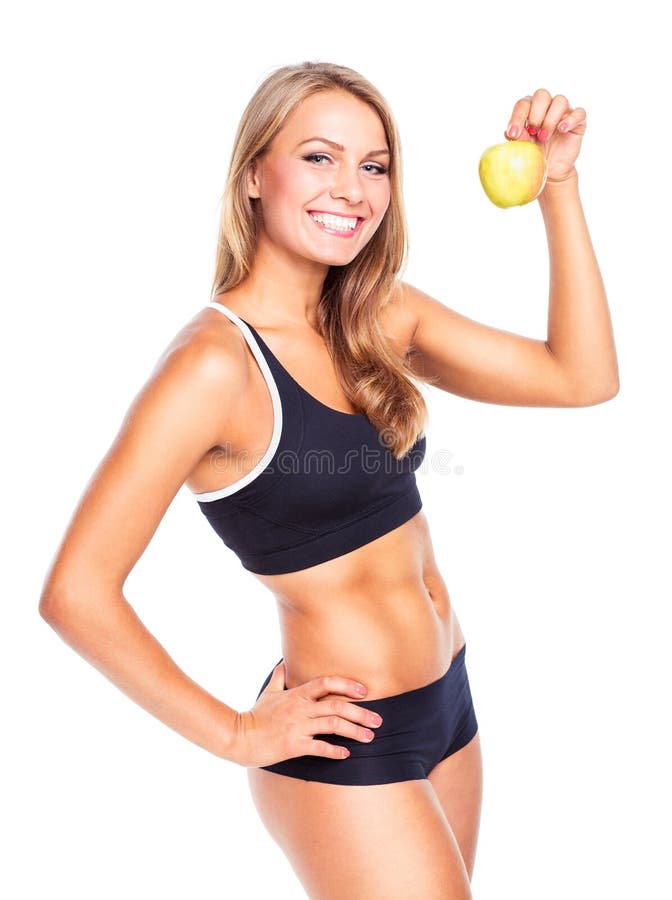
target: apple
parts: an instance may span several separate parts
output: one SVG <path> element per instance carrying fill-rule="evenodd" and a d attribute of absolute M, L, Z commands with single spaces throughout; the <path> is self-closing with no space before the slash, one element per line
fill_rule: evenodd
<path fill-rule="evenodd" d="M 526 140 L 509 140 L 509 141 L 491 146 L 482 154 L 479 164 L 479 175 L 484 191 L 493 204 L 501 208 L 507 208 L 528 203 L 537 197 L 545 185 L 547 174 L 546 160 L 543 152 L 537 144 Z"/>

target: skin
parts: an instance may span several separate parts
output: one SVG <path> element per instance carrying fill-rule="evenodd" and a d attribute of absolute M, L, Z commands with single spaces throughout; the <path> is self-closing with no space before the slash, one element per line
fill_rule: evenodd
<path fill-rule="evenodd" d="M 420 781 L 353 787 L 302 781 L 262 770 L 259 766 L 306 753 L 337 757 L 337 746 L 312 740 L 315 733 L 334 733 L 365 740 L 369 712 L 356 704 L 355 682 L 366 685 L 368 700 L 423 686 L 443 675 L 465 640 L 434 555 L 428 523 L 422 511 L 404 525 L 346 555 L 294 573 L 257 577 L 274 594 L 279 612 L 284 661 L 251 711 L 237 712 L 188 678 L 143 624 L 123 595 L 124 583 L 182 483 L 195 492 L 215 490 L 238 480 L 254 466 L 269 444 L 273 428 L 272 404 L 266 382 L 239 329 L 216 309 L 204 308 L 174 337 L 130 407 L 115 441 L 95 472 L 72 517 L 44 584 L 39 612 L 69 644 L 141 706 L 188 739 L 223 758 L 246 766 L 252 795 L 263 822 L 287 856 L 311 898 L 468 898 L 474 864 L 482 798 L 482 760 L 479 734 Z M 575 161 L 585 129 L 585 111 L 541 89 L 514 104 L 510 122 L 525 139 L 543 143 L 551 178 L 539 198 L 550 252 L 548 337 L 540 341 L 476 323 L 407 283 L 385 311 L 384 329 L 396 351 L 409 357 L 417 372 L 436 375 L 439 388 L 476 400 L 510 405 L 583 406 L 607 401 L 618 392 L 618 373 L 607 300 L 579 199 Z M 347 93 L 332 91 L 307 98 L 288 118 L 267 154 L 249 168 L 248 188 L 262 220 L 254 267 L 244 283 L 217 299 L 253 325 L 291 375 L 313 396 L 342 413 L 355 411 L 340 389 L 327 349 L 315 329 L 317 302 L 329 265 L 345 265 L 372 239 L 391 199 L 386 157 L 369 153 L 387 146 L 382 125 L 373 109 Z M 307 215 L 311 208 L 364 217 L 360 232 L 348 240 L 323 233 Z M 343 151 L 315 141 L 297 148 L 297 143 L 316 134 L 340 143 Z M 533 124 L 547 132 L 542 139 L 523 130 Z"/>

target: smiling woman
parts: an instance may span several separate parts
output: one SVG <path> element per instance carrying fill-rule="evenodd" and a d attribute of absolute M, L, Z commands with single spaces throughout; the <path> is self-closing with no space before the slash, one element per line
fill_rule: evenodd
<path fill-rule="evenodd" d="M 551 281 L 548 340 L 534 340 L 473 322 L 399 279 L 407 248 L 398 134 L 391 112 L 379 91 L 358 72 L 336 64 L 308 62 L 275 70 L 254 93 L 238 126 L 223 203 L 212 297 L 176 335 L 129 409 L 122 428 L 80 501 L 45 582 L 39 610 L 64 639 L 144 708 L 189 740 L 246 769 L 253 800 L 268 831 L 286 854 L 310 897 L 331 900 L 357 896 L 465 900 L 470 897 L 483 791 L 480 735 L 466 666 L 466 641 L 437 561 L 415 476 L 425 454 L 427 411 L 419 381 L 475 399 L 512 404 L 585 405 L 612 397 L 619 386 L 606 299 L 580 206 L 574 164 L 584 126 L 581 115 L 539 92 L 514 110 L 514 120 L 543 124 L 554 182 L 539 195 L 549 240 Z M 277 604 L 283 652 L 247 710 L 236 711 L 187 677 L 140 621 L 122 594 L 125 581 L 181 485 L 187 484 L 210 525 L 247 570 L 269 589 Z M 561 118 L 569 125 L 559 138 L 554 128 Z"/>
<path fill-rule="evenodd" d="M 228 294 L 245 280 L 249 288 L 262 277 L 260 265 L 253 271 L 253 260 L 265 259 L 270 245 L 281 246 L 295 259 L 314 261 L 315 284 L 310 291 L 321 291 L 321 301 L 315 305 L 315 329 L 325 341 L 340 389 L 356 408 L 364 410 L 398 459 L 411 448 L 428 419 L 426 405 L 414 382 L 426 380 L 408 367 L 403 339 L 393 347 L 392 308 L 400 286 L 396 278 L 405 258 L 407 244 L 400 169 L 400 141 L 391 112 L 377 89 L 346 67 L 308 63 L 300 74 L 295 67 L 284 67 L 260 87 L 243 114 L 223 202 L 213 296 Z M 254 134 L 245 121 L 255 121 L 265 107 L 266 127 Z"/>

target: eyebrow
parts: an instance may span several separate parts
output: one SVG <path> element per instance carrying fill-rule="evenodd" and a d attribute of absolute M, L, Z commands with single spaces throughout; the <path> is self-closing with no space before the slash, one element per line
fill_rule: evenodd
<path fill-rule="evenodd" d="M 296 149 L 306 143 L 313 141 L 321 141 L 342 152 L 344 149 L 343 145 L 342 145 L 323 137 L 315 136 L 300 142 L 295 149 Z M 388 149 L 372 150 L 366 155 L 369 156 L 390 155 L 390 151 Z"/>

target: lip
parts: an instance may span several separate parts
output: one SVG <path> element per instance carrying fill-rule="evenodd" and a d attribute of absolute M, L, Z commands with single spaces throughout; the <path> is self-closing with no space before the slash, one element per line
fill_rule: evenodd
<path fill-rule="evenodd" d="M 320 210 L 308 210 L 307 214 L 315 226 L 326 233 L 343 238 L 350 238 L 357 234 L 365 220 L 361 217 L 352 215 L 345 215 L 341 213 L 336 213 Z M 332 229 L 317 222 L 312 218 L 311 213 L 339 216 L 343 218 L 357 218 L 357 224 L 353 230 L 349 231 L 344 231 Z"/>

